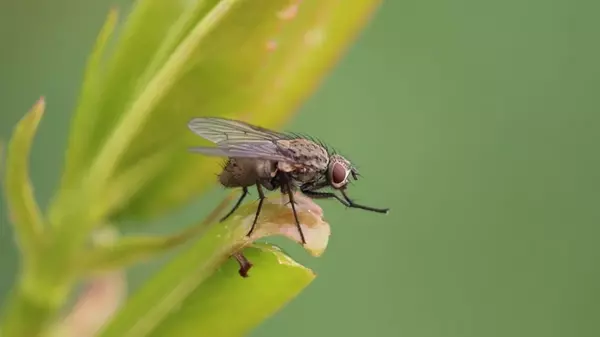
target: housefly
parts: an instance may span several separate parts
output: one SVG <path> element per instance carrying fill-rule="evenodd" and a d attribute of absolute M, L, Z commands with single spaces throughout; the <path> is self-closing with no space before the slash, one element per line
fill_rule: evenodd
<path fill-rule="evenodd" d="M 379 213 L 387 213 L 389 209 L 375 208 L 358 204 L 352 201 L 345 192 L 350 178 L 358 180 L 359 175 L 357 170 L 347 159 L 331 150 L 324 144 L 312 138 L 293 133 L 277 132 L 236 120 L 213 117 L 201 117 L 190 120 L 188 126 L 194 133 L 215 144 L 215 147 L 191 147 L 190 151 L 207 155 L 228 158 L 219 177 L 220 184 L 228 188 L 242 188 L 242 193 L 232 209 L 220 220 L 223 221 L 235 212 L 247 195 L 249 187 L 256 186 L 259 197 L 259 201 L 252 226 L 246 235 L 250 236 L 255 227 L 265 198 L 264 190 L 273 191 L 277 189 L 288 196 L 302 243 L 306 243 L 295 208 L 294 191 L 300 191 L 309 198 L 335 199 L 347 207 L 356 208 Z M 341 198 L 337 193 L 321 191 L 328 187 L 340 192 Z"/>

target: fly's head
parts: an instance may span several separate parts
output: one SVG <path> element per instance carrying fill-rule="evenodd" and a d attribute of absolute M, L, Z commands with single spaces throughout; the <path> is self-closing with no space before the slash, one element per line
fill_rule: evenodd
<path fill-rule="evenodd" d="M 328 165 L 327 172 L 327 177 L 329 185 L 335 189 L 339 190 L 344 189 L 347 185 L 351 176 L 353 180 L 358 180 L 359 173 L 356 169 L 347 159 L 340 155 L 335 154 L 330 157 Z"/>

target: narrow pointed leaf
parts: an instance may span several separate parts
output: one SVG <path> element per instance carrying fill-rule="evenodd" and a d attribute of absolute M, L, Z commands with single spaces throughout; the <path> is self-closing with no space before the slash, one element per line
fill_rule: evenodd
<path fill-rule="evenodd" d="M 11 220 L 15 230 L 17 240 L 26 260 L 34 257 L 42 238 L 43 220 L 40 209 L 37 204 L 29 176 L 29 157 L 34 137 L 45 108 L 45 102 L 42 97 L 17 125 L 14 130 L 12 137 L 8 146 L 4 184 L 6 200 Z"/>
<path fill-rule="evenodd" d="M 88 145 L 93 138 L 93 131 L 102 120 L 98 112 L 97 108 L 104 97 L 102 93 L 106 84 L 103 76 L 105 71 L 103 63 L 107 46 L 116 26 L 118 17 L 118 13 L 116 9 L 112 9 L 109 13 L 106 20 L 99 33 L 93 50 L 89 57 L 84 76 L 82 87 L 76 112 L 75 112 L 71 126 L 71 139 L 68 146 L 67 155 L 67 164 L 62 178 L 64 185 L 73 184 L 83 173 L 89 163 L 85 162 L 84 156 L 89 149 Z"/>

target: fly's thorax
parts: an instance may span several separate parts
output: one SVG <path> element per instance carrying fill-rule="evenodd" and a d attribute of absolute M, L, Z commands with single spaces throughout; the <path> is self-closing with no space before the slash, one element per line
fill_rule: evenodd
<path fill-rule="evenodd" d="M 226 187 L 241 187 L 253 185 L 262 180 L 269 180 L 274 177 L 277 171 L 276 163 L 268 160 L 249 158 L 229 158 L 224 166 L 219 178 L 221 184 Z"/>
<path fill-rule="evenodd" d="M 298 168 L 305 167 L 309 170 L 316 171 L 326 170 L 329 160 L 329 156 L 325 148 L 314 142 L 307 139 L 300 138 L 296 139 L 277 140 L 277 144 L 284 153 L 296 164 L 289 166 L 279 167 L 285 172 L 289 172 L 294 171 Z"/>

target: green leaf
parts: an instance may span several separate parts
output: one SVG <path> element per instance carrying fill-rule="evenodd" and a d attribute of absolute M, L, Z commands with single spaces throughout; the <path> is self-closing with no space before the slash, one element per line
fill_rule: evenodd
<path fill-rule="evenodd" d="M 44 264 L 40 259 L 44 256 L 43 251 L 45 247 L 44 222 L 41 212 L 36 202 L 32 185 L 29 176 L 29 156 L 35 134 L 45 108 L 45 100 L 41 97 L 32 108 L 19 122 L 15 128 L 7 149 L 6 170 L 4 182 L 4 187 L 8 209 L 15 232 L 16 240 L 21 250 L 22 259 L 23 263 L 20 268 L 18 278 L 19 282 L 4 305 L 2 321 L 0 325 L 0 334 L 7 336 L 17 336 L 21 335 L 32 336 L 43 327 L 48 316 L 46 314 L 53 309 L 52 293 L 40 291 L 37 285 L 38 278 L 36 272 Z"/>
<path fill-rule="evenodd" d="M 72 242 L 72 246 L 77 246 L 80 240 L 84 239 L 88 231 L 86 227 L 93 227 L 103 220 L 102 204 L 112 199 L 98 198 L 97 203 L 90 200 L 90 196 L 100 192 L 87 190 L 80 185 L 89 164 L 82 160 L 82 156 L 88 151 L 86 145 L 90 140 L 91 132 L 104 117 L 93 113 L 104 98 L 102 94 L 104 89 L 106 68 L 103 63 L 106 49 L 117 23 L 118 14 L 116 10 L 112 9 L 106 19 L 96 40 L 95 46 L 89 57 L 77 108 L 72 121 L 70 135 L 70 140 L 67 151 L 67 164 L 64 169 L 62 177 L 61 188 L 54 196 L 47 216 L 49 224 L 56 227 L 71 223 L 80 228 L 75 235 L 71 233 L 57 233 L 61 235 L 76 236 Z M 115 191 L 110 190 L 101 195 L 104 197 Z M 69 232 L 70 228 L 60 230 Z M 113 185 L 107 184 L 109 188 Z"/>
<path fill-rule="evenodd" d="M 89 150 L 88 144 L 93 133 L 91 132 L 101 120 L 101 116 L 94 112 L 103 98 L 101 94 L 103 89 L 103 74 L 105 70 L 103 66 L 103 58 L 105 54 L 106 47 L 114 31 L 118 17 L 118 12 L 114 9 L 109 12 L 109 14 L 96 40 L 95 46 L 88 60 L 78 104 L 77 109 L 73 117 L 71 128 L 71 140 L 67 152 L 67 162 L 63 176 L 63 185 L 71 185 L 82 175 L 88 164 L 83 159 L 85 152 Z"/>
<path fill-rule="evenodd" d="M 43 238 L 43 217 L 35 199 L 33 188 L 29 176 L 29 156 L 35 134 L 45 108 L 45 100 L 41 97 L 30 111 L 22 118 L 15 128 L 8 147 L 4 184 L 6 199 L 11 220 L 15 230 L 17 241 L 20 247 L 26 263 L 33 263 Z"/>
<path fill-rule="evenodd" d="M 187 122 L 191 117 L 208 115 L 235 118 L 278 129 L 303 100 L 311 93 L 357 32 L 379 0 L 358 0 L 350 2 L 327 0 L 311 0 L 292 2 L 285 0 L 262 2 L 260 6 L 249 0 L 171 1 L 147 0 L 137 3 L 122 33 L 114 54 L 107 62 L 105 79 L 102 87 L 103 99 L 91 109 L 77 112 L 102 116 L 94 125 L 83 125 L 79 134 L 87 134 L 89 138 L 72 136 L 70 144 L 79 143 L 80 151 L 69 151 L 67 165 L 74 163 L 94 164 L 91 175 L 96 183 L 136 163 L 150 153 L 163 150 L 171 155 L 158 174 L 136 194 L 127 206 L 116 210 L 113 219 L 142 219 L 161 214 L 185 203 L 213 184 L 219 160 L 190 154 L 186 148 L 205 142 L 187 129 Z"/>
<path fill-rule="evenodd" d="M 294 222 L 291 208 L 283 203 L 282 198 L 266 199 L 257 227 L 249 239 L 246 235 L 254 218 L 256 205 L 248 205 L 241 207 L 237 213 L 228 220 L 210 227 L 198 242 L 175 258 L 133 294 L 125 305 L 99 336 L 105 337 L 120 336 L 137 337 L 146 336 L 161 329 L 161 324 L 180 324 L 172 314 L 185 303 L 189 303 L 191 308 L 200 308 L 202 313 L 209 309 L 198 305 L 199 299 L 217 284 L 232 284 L 231 292 L 240 285 L 236 282 L 225 281 L 231 277 L 241 278 L 231 267 L 219 272 L 223 265 L 229 263 L 230 256 L 251 244 L 255 240 L 268 235 L 283 235 L 295 240 L 299 239 Z M 304 267 L 290 263 L 281 266 L 281 259 L 275 259 L 259 253 L 258 259 L 250 261 L 255 265 L 250 271 L 249 278 L 265 278 L 265 283 L 250 281 L 247 285 L 254 285 L 256 289 L 249 287 L 246 291 L 263 293 L 270 289 L 278 289 L 273 292 L 274 299 L 264 305 L 256 315 L 248 313 L 249 319 L 235 329 L 247 329 L 292 298 L 306 285 L 299 274 L 311 274 Z M 308 242 L 305 248 L 314 255 L 319 255 L 326 247 L 329 235 L 329 225 L 321 219 L 322 212 L 316 211 L 314 204 L 300 202 L 297 208 L 300 221 Z M 207 299 L 206 304 L 210 305 L 215 302 Z M 223 321 L 210 323 L 217 326 Z M 227 293 L 229 288 L 218 290 Z M 250 307 L 241 310 L 257 310 Z M 181 325 L 189 324 L 182 320 Z M 204 324 L 208 327 L 209 323 L 205 320 Z"/>
<path fill-rule="evenodd" d="M 185 336 L 243 336 L 276 312 L 296 296 L 311 283 L 315 276 L 311 270 L 300 265 L 275 247 L 267 245 L 255 245 L 244 250 L 244 255 L 255 265 L 256 271 L 246 278 L 241 278 L 237 273 L 238 264 L 231 259 L 220 269 L 200 286 L 194 290 L 178 309 L 171 312 L 166 318 L 149 336 L 156 337 Z"/>

